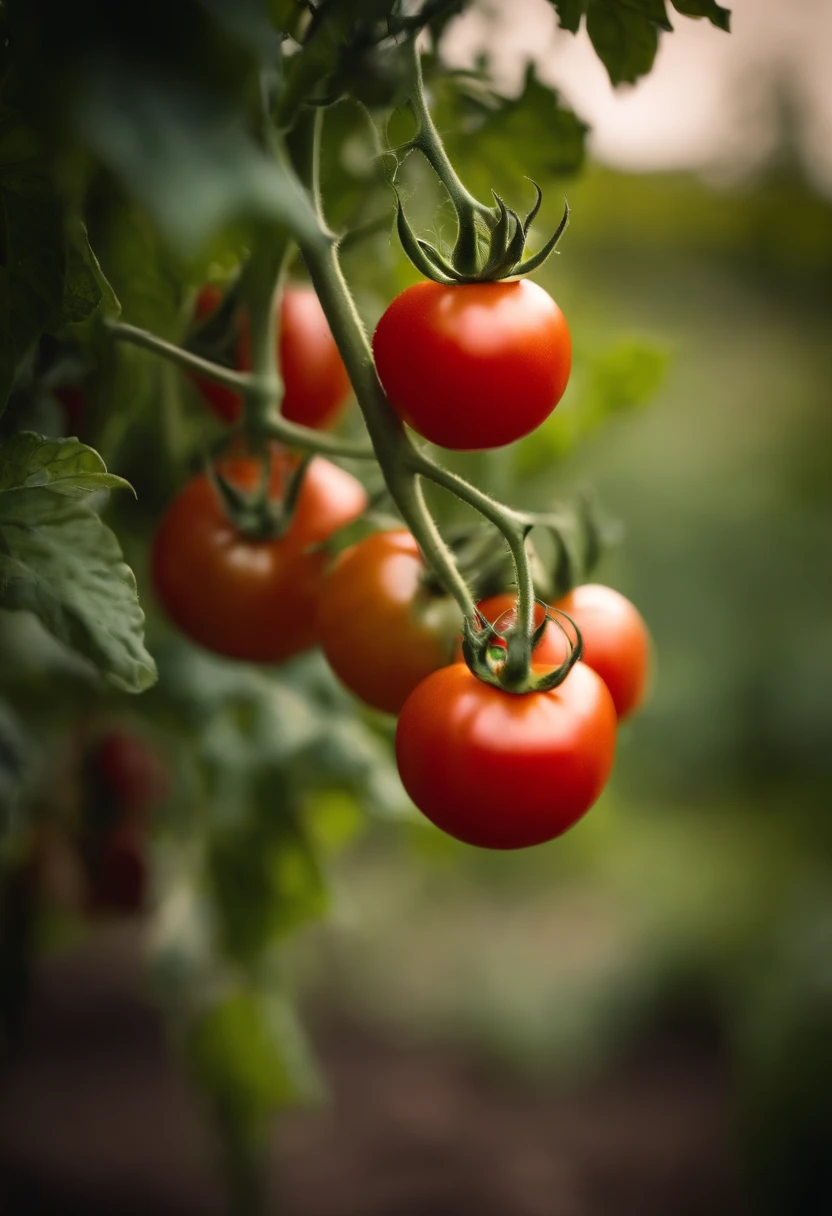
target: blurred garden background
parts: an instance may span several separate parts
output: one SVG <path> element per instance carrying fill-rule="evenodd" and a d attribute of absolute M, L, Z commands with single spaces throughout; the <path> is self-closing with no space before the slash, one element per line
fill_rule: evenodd
<path fill-rule="evenodd" d="M 622 729 L 614 778 L 598 805 L 565 838 L 520 854 L 489 854 L 443 839 L 403 803 L 389 758 L 392 726 L 370 717 L 371 735 L 331 734 L 356 771 L 302 797 L 333 871 L 329 916 L 292 934 L 273 962 L 309 1024 L 312 1050 L 296 1045 L 312 1105 L 281 1114 L 274 1140 L 274 1209 L 295 1216 L 395 1216 L 477 1212 L 482 1216 L 581 1216 L 668 1213 L 824 1213 L 832 1211 L 832 566 L 832 155 L 832 10 L 822 1 L 735 0 L 730 36 L 679 16 L 647 80 L 615 92 L 584 38 L 563 33 L 543 0 L 480 4 L 445 32 L 447 59 L 468 67 L 486 49 L 509 89 L 518 89 L 530 58 L 591 126 L 588 167 L 577 179 L 543 178 L 542 233 L 567 195 L 573 218 L 557 255 L 538 276 L 569 317 L 577 366 L 563 402 L 539 433 L 508 449 L 455 462 L 506 500 L 541 507 L 574 493 L 589 493 L 609 520 L 610 546 L 596 574 L 637 603 L 655 639 L 654 691 L 642 715 Z M 162 986 L 188 982 L 177 945 L 187 910 L 174 880 L 152 924 L 118 924 L 48 951 L 35 979 L 30 1031 L 0 1091 L 0 1194 L 9 1212 L 220 1212 L 217 1148 L 153 1015 L 153 988 L 133 961 L 143 952 Z M 369 324 L 414 273 L 383 233 L 375 253 L 359 246 L 345 258 Z M 486 146 L 460 138 L 452 149 L 461 177 L 482 197 L 495 176 Z M 227 663 L 185 672 L 193 702 L 235 679 Z M 297 688 L 325 679 L 313 658 L 287 667 L 285 713 Z M 181 868 L 181 837 L 160 832 L 157 862 L 163 879 Z M 261 1067 L 257 1039 L 240 1025 L 235 1049 L 254 1086 Z M 111 432 L 110 467 L 136 480 L 130 459 Z M 151 649 L 164 667 L 168 635 L 151 615 Z M 161 722 L 173 715 L 177 697 L 153 691 Z M 379 258 L 378 281 L 358 277 L 367 256 Z M 341 706 L 337 690 L 326 690 L 322 703 Z M 245 911 L 233 923 L 245 940 Z"/>

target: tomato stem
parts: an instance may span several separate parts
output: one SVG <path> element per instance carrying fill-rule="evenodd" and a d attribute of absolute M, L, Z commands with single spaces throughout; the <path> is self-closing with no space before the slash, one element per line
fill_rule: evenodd
<path fill-rule="evenodd" d="M 195 372 L 242 393 L 248 389 L 252 376 L 248 373 L 235 371 L 208 360 L 141 328 L 108 319 L 103 322 L 104 327 L 113 339 L 144 349 L 174 364 Z M 289 446 L 329 456 L 366 460 L 376 458 L 374 450 L 366 444 L 329 435 L 286 419 L 275 413 L 262 422 L 263 433 Z M 228 438 L 242 432 L 244 428 L 237 426 L 224 435 L 222 446 L 226 446 Z"/>

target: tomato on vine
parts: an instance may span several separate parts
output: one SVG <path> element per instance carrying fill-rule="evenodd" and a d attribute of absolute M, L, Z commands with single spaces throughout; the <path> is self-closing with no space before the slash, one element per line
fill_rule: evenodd
<path fill-rule="evenodd" d="M 506 445 L 532 432 L 547 418 L 564 394 L 571 368 L 571 340 L 566 321 L 556 302 L 538 285 L 528 280 L 487 282 L 448 285 L 430 281 L 415 283 L 394 299 L 380 319 L 372 341 L 378 374 L 392 407 L 412 429 L 435 444 L 454 450 L 489 449 Z"/>
<path fill-rule="evenodd" d="M 644 621 L 632 602 L 612 588 L 598 584 L 584 584 L 575 588 L 553 605 L 557 620 L 550 621 L 534 651 L 533 662 L 541 667 L 557 667 L 567 657 L 568 643 L 564 631 L 574 640 L 574 632 L 568 621 L 574 621 L 581 633 L 583 645 L 582 661 L 599 674 L 610 691 L 620 721 L 632 713 L 642 704 L 648 685 L 651 654 L 650 634 Z M 516 597 L 512 591 L 489 597 L 477 606 L 487 621 L 502 631 L 514 622 L 516 614 Z M 540 604 L 535 604 L 535 626 L 543 622 L 544 610 Z M 456 655 L 461 658 L 461 643 Z"/>
<path fill-rule="evenodd" d="M 318 547 L 340 528 L 358 517 L 367 508 L 366 492 L 352 475 L 318 456 L 307 467 L 291 522 L 281 535 L 260 539 L 242 535 L 224 513 L 218 494 L 206 474 L 197 474 L 171 503 L 158 528 L 153 545 L 152 572 L 157 595 L 170 617 L 192 640 L 210 650 L 237 659 L 273 664 L 304 650 L 317 642 L 317 607 L 329 556 Z M 228 457 L 219 463 L 218 472 L 239 491 L 253 491 L 261 479 L 261 463 L 252 457 Z M 268 495 L 277 502 L 285 495 L 290 470 L 286 458 L 273 457 Z"/>
<path fill-rule="evenodd" d="M 619 720 L 625 718 L 641 705 L 647 692 L 651 658 L 650 634 L 641 615 L 631 601 L 612 588 L 598 584 L 585 584 L 575 588 L 554 605 L 573 619 L 581 632 L 583 643 L 583 661 L 599 674 L 610 691 Z"/>
<path fill-rule="evenodd" d="M 282 293 L 279 326 L 279 364 L 284 385 L 281 413 L 287 420 L 317 429 L 325 429 L 334 425 L 341 414 L 350 393 L 349 378 L 316 293 L 311 287 L 288 285 Z M 197 373 L 188 374 L 214 412 L 225 422 L 231 424 L 240 418 L 242 411 L 241 396 L 232 389 Z M 202 288 L 197 298 L 195 316 L 198 321 L 207 319 L 219 305 L 222 295 L 217 287 L 209 284 Z M 234 356 L 235 365 L 240 370 L 250 370 L 251 366 L 247 325 L 244 316 L 240 321 Z"/>
<path fill-rule="evenodd" d="M 537 845 L 561 835 L 579 819 L 599 797 L 611 770 L 615 753 L 616 717 L 613 702 L 603 681 L 585 664 L 577 663 L 557 689 L 516 695 L 479 680 L 464 664 L 457 663 L 433 673 L 417 686 L 401 709 L 396 736 L 396 758 L 403 786 L 417 807 L 439 828 L 467 844 L 505 850 Z"/>
<path fill-rule="evenodd" d="M 453 602 L 425 586 L 425 566 L 414 537 L 403 529 L 375 533 L 342 553 L 328 574 L 322 588 L 318 622 L 322 649 L 333 671 L 352 692 L 375 709 L 397 713 L 409 694 L 423 678 L 448 662 L 459 625 L 459 610 Z"/>

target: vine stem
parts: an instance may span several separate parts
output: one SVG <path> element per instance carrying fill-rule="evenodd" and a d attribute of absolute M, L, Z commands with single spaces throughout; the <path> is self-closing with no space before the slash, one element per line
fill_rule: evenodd
<path fill-rule="evenodd" d="M 512 552 L 518 589 L 518 629 L 511 641 L 505 667 L 506 684 L 520 684 L 526 680 L 530 667 L 534 596 L 531 571 L 525 546 L 528 523 L 523 516 L 502 505 L 434 461 L 410 442 L 398 417 L 391 408 L 378 377 L 369 342 L 340 267 L 337 239 L 328 232 L 322 212 L 317 175 L 322 110 L 317 109 L 300 114 L 290 141 L 300 152 L 295 161 L 310 193 L 323 229 L 331 237 L 325 245 L 301 246 L 301 252 L 349 374 L 389 492 L 442 586 L 456 599 L 465 617 L 475 618 L 475 605 L 470 591 L 427 508 L 420 478 L 425 477 L 461 498 L 499 529 Z"/>
<path fill-rule="evenodd" d="M 241 393 L 248 392 L 255 377 L 251 373 L 238 372 L 207 360 L 145 330 L 125 323 L 106 320 L 103 325 L 112 338 L 146 350 L 174 364 L 196 372 Z M 325 434 L 285 419 L 274 410 L 261 422 L 263 433 L 289 446 L 329 456 L 365 460 L 375 460 L 375 451 L 366 444 Z M 228 434 L 240 433 L 245 428 L 237 427 Z"/>

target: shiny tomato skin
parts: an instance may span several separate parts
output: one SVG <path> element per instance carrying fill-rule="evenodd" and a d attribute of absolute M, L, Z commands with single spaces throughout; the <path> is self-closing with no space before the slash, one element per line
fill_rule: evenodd
<path fill-rule="evenodd" d="M 328 574 L 321 593 L 319 623 L 321 645 L 332 670 L 351 691 L 370 706 L 389 713 L 397 713 L 412 690 L 425 677 L 448 661 L 459 617 L 444 597 L 431 595 L 422 585 L 425 567 L 416 541 L 407 530 L 393 530 L 372 534 L 341 554 Z"/>
<path fill-rule="evenodd" d="M 571 368 L 571 341 L 567 323 L 557 304 L 540 286 L 528 280 L 446 286 L 427 280 L 409 287 L 392 301 L 378 323 L 372 343 L 379 377 L 393 408 L 412 429 L 435 444 L 454 450 L 490 449 L 508 444 L 535 430 L 553 410 L 565 391 Z"/>
<path fill-rule="evenodd" d="M 319 595 L 329 559 L 324 551 L 311 549 L 365 511 L 367 500 L 363 487 L 354 477 L 318 456 L 308 465 L 291 524 L 281 537 L 260 540 L 242 537 L 226 518 L 214 488 L 204 473 L 194 477 L 171 503 L 158 528 L 152 552 L 152 572 L 157 595 L 170 617 L 192 640 L 217 653 L 254 662 L 275 663 L 306 649 L 317 641 L 317 612 Z M 248 457 L 231 457 L 219 463 L 220 472 L 233 484 L 248 491 L 254 488 L 260 477 L 260 462 Z M 277 499 L 285 492 L 286 461 L 273 459 L 270 492 Z"/>
<path fill-rule="evenodd" d="M 546 693 L 511 694 L 478 680 L 463 663 L 450 665 L 428 676 L 410 695 L 400 713 L 396 737 L 397 763 L 404 788 L 418 808 L 440 829 L 466 843 L 485 848 L 506 850 L 534 846 L 559 836 L 580 819 L 598 798 L 609 776 L 615 753 L 616 717 L 612 699 L 602 680 L 588 666 L 578 663 L 558 688 Z"/>
<path fill-rule="evenodd" d="M 350 392 L 350 381 L 316 293 L 311 287 L 288 285 L 282 294 L 279 331 L 279 363 L 284 383 L 284 395 L 280 412 L 287 420 L 318 429 L 326 429 L 335 423 L 342 412 Z M 215 413 L 226 423 L 235 423 L 242 414 L 242 400 L 237 392 L 197 374 L 192 374 L 192 380 Z M 222 295 L 216 287 L 208 285 L 199 292 L 195 312 L 197 320 L 205 320 L 219 304 Z M 238 370 L 249 370 L 251 366 L 249 335 L 245 318 L 241 318 L 235 360 Z"/>
<path fill-rule="evenodd" d="M 606 684 L 611 694 L 619 720 L 634 712 L 643 702 L 648 686 L 651 662 L 651 643 L 648 629 L 638 610 L 627 598 L 612 588 L 598 584 L 585 584 L 575 588 L 555 605 L 574 620 L 581 632 L 583 643 L 583 661 L 597 672 Z"/>

